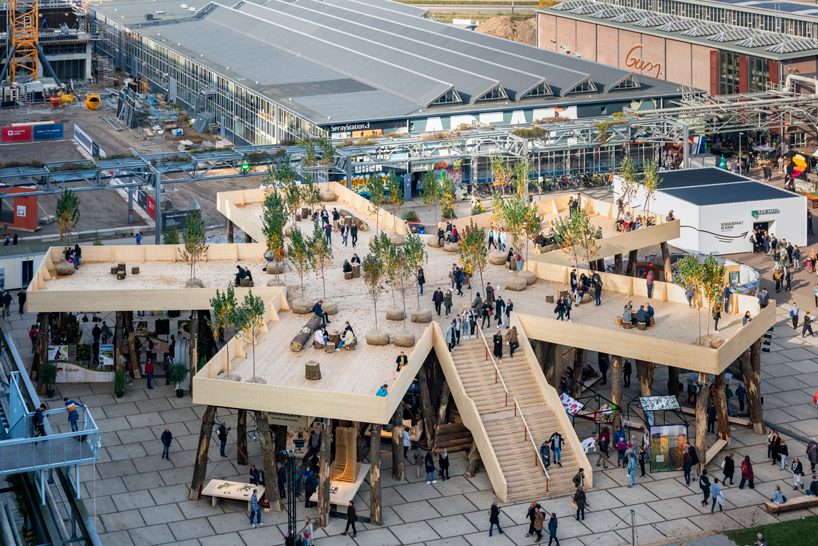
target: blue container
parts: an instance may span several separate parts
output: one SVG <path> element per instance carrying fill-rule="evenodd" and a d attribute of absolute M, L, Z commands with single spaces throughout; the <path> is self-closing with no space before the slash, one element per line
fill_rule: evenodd
<path fill-rule="evenodd" d="M 35 125 L 32 127 L 33 133 L 33 140 L 37 141 L 50 140 L 60 140 L 64 139 L 64 124 L 46 124 L 44 125 Z"/>

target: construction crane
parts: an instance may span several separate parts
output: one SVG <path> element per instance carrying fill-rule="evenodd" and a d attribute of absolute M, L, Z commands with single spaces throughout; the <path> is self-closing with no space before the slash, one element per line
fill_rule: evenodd
<path fill-rule="evenodd" d="M 38 79 L 38 40 L 39 0 L 9 0 L 9 33 L 10 39 L 7 63 L 10 83 L 23 83 Z"/>

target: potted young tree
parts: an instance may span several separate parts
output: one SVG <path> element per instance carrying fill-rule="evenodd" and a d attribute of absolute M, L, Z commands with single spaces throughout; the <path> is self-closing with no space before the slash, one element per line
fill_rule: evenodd
<path fill-rule="evenodd" d="M 46 393 L 49 398 L 53 398 L 55 394 L 55 387 L 57 370 L 57 366 L 52 363 L 47 363 L 43 369 L 43 381 L 46 386 Z"/>
<path fill-rule="evenodd" d="M 177 398 L 182 398 L 184 395 L 184 391 L 181 386 L 181 382 L 188 376 L 188 369 L 186 365 L 181 363 L 174 363 L 170 368 L 168 375 L 171 382 L 175 384 L 175 390 Z"/>
<path fill-rule="evenodd" d="M 197 262 L 204 258 L 208 250 L 208 246 L 206 243 L 206 226 L 200 210 L 192 210 L 185 221 L 184 230 L 184 245 L 181 254 L 182 258 L 190 264 L 190 277 L 186 284 L 186 287 L 193 287 L 204 288 L 204 283 L 195 277 Z"/>
<path fill-rule="evenodd" d="M 250 290 L 242 302 L 236 309 L 236 327 L 239 331 L 241 337 L 245 340 L 250 342 L 252 353 L 252 377 L 247 381 L 257 383 L 267 383 L 264 379 L 256 375 L 256 370 L 255 347 L 258 335 L 264 329 L 264 319 L 265 305 L 262 297 L 254 296 Z"/>
<path fill-rule="evenodd" d="M 267 251 L 265 252 L 266 268 L 267 273 L 276 275 L 275 284 L 278 285 L 279 275 L 284 272 L 284 265 L 283 260 L 286 256 L 284 248 L 284 229 L 287 219 L 286 203 L 276 190 L 272 190 L 265 197 L 262 215 L 262 228 L 266 241 Z"/>

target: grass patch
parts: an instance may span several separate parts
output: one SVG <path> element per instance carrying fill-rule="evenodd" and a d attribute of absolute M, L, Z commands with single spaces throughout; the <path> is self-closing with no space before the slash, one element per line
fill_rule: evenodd
<path fill-rule="evenodd" d="M 739 546 L 749 546 L 754 544 L 757 532 L 761 532 L 771 546 L 794 546 L 810 544 L 815 544 L 816 536 L 818 536 L 818 516 L 812 516 L 794 520 L 752 528 L 742 529 L 726 532 L 727 536 Z"/>

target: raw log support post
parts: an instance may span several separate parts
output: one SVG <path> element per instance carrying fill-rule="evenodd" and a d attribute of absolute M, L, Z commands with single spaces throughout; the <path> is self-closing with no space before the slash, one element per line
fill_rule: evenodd
<path fill-rule="evenodd" d="M 766 434 L 766 430 L 763 419 L 763 411 L 760 388 L 761 376 L 761 346 L 762 340 L 760 339 L 751 345 L 750 350 L 742 354 L 739 359 L 744 383 L 747 394 L 747 400 L 749 417 L 754 430 L 758 434 Z"/>
<path fill-rule="evenodd" d="M 248 465 L 247 440 L 247 427 L 246 425 L 247 411 L 239 408 L 237 418 L 237 464 L 242 465 Z"/>
<path fill-rule="evenodd" d="M 448 404 L 449 404 L 451 393 L 449 386 L 445 379 L 444 379 L 442 384 L 436 422 L 436 427 L 434 436 L 435 440 L 433 447 L 432 446 L 433 451 L 438 448 L 439 435 L 441 426 L 447 423 Z"/>
<path fill-rule="evenodd" d="M 575 348 L 574 353 L 572 387 L 572 394 L 575 398 L 579 398 L 582 395 L 583 371 L 585 364 L 585 358 L 584 349 L 580 348 Z"/>
<path fill-rule="evenodd" d="M 668 394 L 676 396 L 679 394 L 679 381 L 680 373 L 680 369 L 669 365 L 668 370 L 668 384 L 667 386 Z"/>
<path fill-rule="evenodd" d="M 618 274 L 622 274 L 622 254 L 616 254 L 614 257 L 614 273 L 620 275 Z"/>
<path fill-rule="evenodd" d="M 667 242 L 661 242 L 660 245 L 663 260 L 664 274 L 664 282 L 670 283 L 674 281 L 672 281 L 672 275 L 671 260 L 668 246 Z"/>
<path fill-rule="evenodd" d="M 433 413 L 428 384 L 425 366 L 421 366 L 418 375 L 418 379 L 422 411 L 427 440 L 427 445 L 431 448 L 434 444 L 434 424 Z"/>
<path fill-rule="evenodd" d="M 473 442 L 468 452 L 467 459 L 467 468 L 465 473 L 465 477 L 470 478 L 475 476 L 478 470 L 480 459 L 480 455 L 476 443 Z"/>
<path fill-rule="evenodd" d="M 265 412 L 256 411 L 256 420 L 263 465 L 265 493 L 272 509 L 276 511 L 281 511 L 282 507 L 281 498 L 277 480 L 277 471 L 273 449 L 273 443 L 268 422 L 268 414 Z"/>
<path fill-rule="evenodd" d="M 192 480 L 189 492 L 189 500 L 196 500 L 200 497 L 201 489 L 203 488 L 207 470 L 208 453 L 217 406 L 208 405 L 203 413 L 197 452 L 195 460 Z"/>
<path fill-rule="evenodd" d="M 402 439 L 403 434 L 402 407 L 399 405 L 392 417 L 392 478 L 396 481 L 403 481 L 405 473 L 405 459 L 403 454 Z"/>
<path fill-rule="evenodd" d="M 232 221 L 228 219 L 227 224 L 227 243 L 234 243 L 234 225 Z"/>
<path fill-rule="evenodd" d="M 287 443 L 288 427 L 285 425 L 274 425 L 274 432 L 275 436 L 274 441 L 274 455 L 287 450 Z M 268 416 L 269 419 L 269 413 Z"/>
<path fill-rule="evenodd" d="M 133 312 L 127 312 L 125 316 L 126 322 L 127 337 L 129 357 L 130 368 L 135 379 L 141 379 L 141 373 L 139 363 L 139 355 L 136 350 L 136 343 L 135 332 L 133 322 Z"/>
<path fill-rule="evenodd" d="M 327 527 L 330 508 L 330 468 L 332 433 L 332 423 L 331 419 L 323 418 L 323 428 L 321 434 L 321 442 L 319 460 L 319 476 L 318 499 L 318 527 Z"/>
<path fill-rule="evenodd" d="M 706 434 L 707 428 L 707 417 L 706 413 L 709 396 L 709 384 L 704 384 L 701 388 L 697 395 L 697 399 L 695 411 L 696 423 L 695 446 L 700 462 L 696 473 L 700 474 L 702 466 L 706 463 L 705 458 L 707 450 Z"/>
<path fill-rule="evenodd" d="M 40 327 L 37 339 L 37 353 L 38 368 L 36 377 L 37 383 L 37 393 L 44 394 L 45 390 L 44 377 L 41 373 L 48 361 L 48 348 L 50 336 L 50 323 L 51 317 L 50 313 L 45 312 L 40 314 Z"/>
<path fill-rule="evenodd" d="M 640 391 L 640 395 L 646 397 L 652 395 L 652 388 L 654 377 L 655 367 L 655 363 L 637 360 L 637 367 L 639 379 Z"/>
<path fill-rule="evenodd" d="M 377 525 L 383 525 L 380 478 L 381 476 L 381 424 L 372 424 L 371 428 L 370 471 L 370 522 Z"/>
<path fill-rule="evenodd" d="M 730 424 L 728 418 L 724 371 L 716 376 L 714 384 L 714 400 L 717 416 L 719 435 L 720 439 L 729 440 L 730 432 Z"/>
<path fill-rule="evenodd" d="M 192 396 L 193 384 L 193 378 L 198 370 L 198 337 L 199 325 L 198 312 L 194 309 L 191 313 L 190 328 L 190 341 L 189 346 L 190 350 L 189 361 L 189 369 L 190 391 Z"/>
<path fill-rule="evenodd" d="M 621 421 L 622 389 L 623 378 L 622 377 L 622 357 L 614 354 L 612 358 L 611 387 L 611 401 L 616 408 L 614 418 L 613 426 L 615 431 L 619 428 Z"/>
<path fill-rule="evenodd" d="M 123 330 L 125 321 L 124 316 L 124 312 L 118 311 L 115 314 L 115 321 L 113 337 L 115 371 L 123 374 L 125 373 L 123 351 Z"/>
<path fill-rule="evenodd" d="M 631 250 L 629 253 L 628 261 L 625 273 L 626 276 L 634 276 L 636 262 L 638 258 L 638 250 Z"/>

